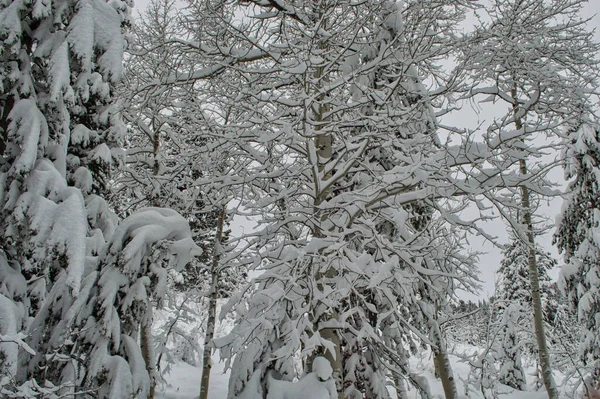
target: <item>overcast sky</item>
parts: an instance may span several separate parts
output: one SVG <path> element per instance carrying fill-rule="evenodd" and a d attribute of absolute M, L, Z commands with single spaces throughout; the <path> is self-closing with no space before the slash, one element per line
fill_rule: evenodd
<path fill-rule="evenodd" d="M 467 294 L 461 295 L 466 299 L 476 299 L 478 296 L 483 297 L 488 297 L 494 293 L 495 272 L 501 260 L 500 250 L 478 238 L 473 238 L 470 242 L 472 251 L 484 251 L 488 253 L 481 255 L 479 265 L 480 273 L 480 277 L 483 282 L 482 292 L 478 295 L 471 295 Z M 597 41 L 600 42 L 600 0 L 589 0 L 585 6 L 584 11 L 584 17 L 593 17 L 590 26 L 596 30 L 595 35 Z M 562 201 L 559 199 L 555 199 L 547 203 L 542 204 L 539 211 L 547 216 L 550 222 L 554 221 L 555 215 L 559 213 Z M 454 121 L 463 124 L 468 119 L 474 128 L 478 123 L 491 120 L 493 115 L 484 111 L 477 116 L 471 112 L 464 112 L 470 116 L 468 117 L 461 116 Z M 551 243 L 552 234 L 555 229 L 550 229 L 548 233 L 544 236 L 539 238 L 539 243 L 558 260 L 560 266 L 560 257 Z M 502 221 L 497 221 L 489 226 L 492 233 L 500 238 L 500 240 L 506 240 L 506 229 Z M 135 0 L 134 16 L 136 15 L 147 6 L 150 0 Z M 231 226 L 234 234 L 240 232 L 244 229 L 252 228 L 249 223 L 243 226 L 235 219 L 236 225 Z M 562 178 L 562 171 L 558 169 L 551 173 L 559 182 Z M 559 270 L 552 271 L 553 278 L 557 278 Z M 452 121 L 448 121 L 444 120 L 443 123 L 451 124 Z"/>

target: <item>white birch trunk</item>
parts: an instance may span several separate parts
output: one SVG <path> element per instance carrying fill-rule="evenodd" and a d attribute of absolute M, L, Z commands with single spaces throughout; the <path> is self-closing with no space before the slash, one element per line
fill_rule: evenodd
<path fill-rule="evenodd" d="M 538 267 L 535 250 L 535 238 L 533 230 L 533 226 L 531 210 L 530 193 L 527 186 L 523 185 L 520 187 L 521 195 L 521 203 L 523 210 L 523 215 L 522 222 L 526 229 L 526 236 L 529 249 L 528 258 L 529 276 L 533 306 L 533 313 L 536 339 L 538 347 L 539 362 L 542 372 L 542 377 L 549 399 L 559 399 L 557 387 L 553 376 L 544 328 L 543 311 L 541 300 Z M 515 117 L 519 114 L 520 110 L 518 105 L 513 105 L 513 112 L 515 119 L 515 126 L 517 130 L 523 129 L 523 123 L 521 118 Z M 528 171 L 526 159 L 519 160 L 519 170 L 522 175 L 526 175 Z M 512 90 L 512 97 L 516 99 L 518 94 L 516 84 Z"/>
<path fill-rule="evenodd" d="M 221 254 L 221 245 L 223 234 L 226 209 L 224 205 L 219 212 L 217 224 L 217 231 L 213 248 L 213 255 L 211 267 L 211 290 L 208 302 L 208 315 L 203 351 L 203 363 L 199 399 L 208 399 L 208 394 L 210 379 L 210 374 L 212 366 L 212 350 L 210 344 L 214 337 L 216 319 L 218 280 L 218 270 Z"/>

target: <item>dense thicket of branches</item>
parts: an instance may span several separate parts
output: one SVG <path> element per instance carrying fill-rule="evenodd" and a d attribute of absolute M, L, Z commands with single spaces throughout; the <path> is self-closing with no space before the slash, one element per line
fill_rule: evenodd
<path fill-rule="evenodd" d="M 185 301 L 203 298 L 206 307 L 201 398 L 207 398 L 212 351 L 217 347 L 230 370 L 229 398 L 263 398 L 294 386 L 308 386 L 326 398 L 407 398 L 407 383 L 427 399 L 430 393 L 427 383 L 410 369 L 409 358 L 422 348 L 429 348 L 447 399 L 456 399 L 459 393 L 448 356 L 454 345 L 465 340 L 481 350 L 468 360 L 474 369 L 468 386 L 486 395 L 496 381 L 524 391 L 527 387 L 521 357 L 536 353 L 549 398 L 557 399 L 551 364 L 570 372 L 557 355 L 557 344 L 572 351 L 573 321 L 561 295 L 548 281 L 547 271 L 557 264 L 535 242 L 544 229 L 536 204 L 558 192 L 546 173 L 558 163 L 547 156 L 562 149 L 569 190 L 556 238 L 567 262 L 560 282 L 583 327 L 579 361 L 597 384 L 599 347 L 597 238 L 598 126 L 595 115 L 597 52 L 577 0 L 494 0 L 484 7 L 465 0 L 350 1 L 346 0 L 189 0 L 181 7 L 173 0 L 155 0 L 132 27 L 128 0 L 0 1 L 0 395 L 15 397 L 153 398 L 173 330 L 193 344 L 199 338 L 174 326 L 192 316 Z M 480 305 L 457 303 L 458 290 L 477 292 L 477 254 L 469 251 L 468 240 L 474 234 L 499 244 L 485 222 L 499 214 L 512 232 L 500 268 L 501 277 L 493 300 Z M 463 101 L 497 103 L 500 114 L 476 131 L 443 125 L 444 115 L 459 111 Z M 229 298 L 221 313 L 235 316 L 233 332 L 214 340 L 218 298 Z M 164 331 L 153 332 L 153 316 L 157 307 L 176 308 Z M 470 33 L 460 33 L 461 20 L 475 9 L 482 17 Z M 227 227 L 245 218 L 252 224 L 243 234 L 231 234 Z M 537 340 L 522 338 L 534 329 Z"/>

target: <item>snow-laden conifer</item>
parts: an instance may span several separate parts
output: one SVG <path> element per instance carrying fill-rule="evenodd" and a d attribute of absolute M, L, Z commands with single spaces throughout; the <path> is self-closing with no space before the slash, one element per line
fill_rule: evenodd
<path fill-rule="evenodd" d="M 499 325 L 498 342 L 496 342 L 496 358 L 501 364 L 498 377 L 500 382 L 519 390 L 525 391 L 527 387 L 526 378 L 521 358 L 522 349 L 520 341 L 518 337 L 517 328 L 520 319 L 523 319 L 523 309 L 516 303 L 505 305 L 501 313 L 501 319 Z"/>
<path fill-rule="evenodd" d="M 563 154 L 566 178 L 571 179 L 559 221 L 555 239 L 558 247 L 564 254 L 566 263 L 561 270 L 560 285 L 567 295 L 569 304 L 576 310 L 578 318 L 584 329 L 580 343 L 580 356 L 584 363 L 590 368 L 595 384 L 599 383 L 600 367 L 600 342 L 598 337 L 599 325 L 597 316 L 600 309 L 598 297 L 600 282 L 598 227 L 600 214 L 598 200 L 600 192 L 599 188 L 600 176 L 598 164 L 600 160 L 600 126 L 591 115 L 581 112 L 567 131 L 566 148 Z"/>
<path fill-rule="evenodd" d="M 495 301 L 498 311 L 497 315 L 498 319 L 496 328 L 498 335 L 496 345 L 497 351 L 496 358 L 502 365 L 500 369 L 499 381 L 520 390 L 526 390 L 526 379 L 522 365 L 521 355 L 525 350 L 530 353 L 536 353 L 536 344 L 529 339 L 530 333 L 534 328 L 532 315 L 533 307 L 529 274 L 529 247 L 513 234 L 510 234 L 510 242 L 505 245 L 502 253 L 503 257 L 498 272 L 499 277 L 495 293 Z M 536 249 L 536 253 L 541 294 L 542 306 L 546 309 L 548 305 L 548 299 L 550 287 L 550 278 L 548 272 L 556 265 L 556 261 L 546 253 Z"/>
<path fill-rule="evenodd" d="M 0 3 L 0 80 L 3 90 L 0 124 L 0 267 L 3 278 L 0 293 L 4 314 L 0 322 L 0 349 L 6 356 L 0 375 L 3 394 L 30 397 L 65 397 L 81 392 L 103 397 L 134 396 L 148 389 L 149 372 L 141 359 L 137 336 L 131 333 L 134 326 L 121 324 L 122 312 L 136 308 L 124 322 L 146 316 L 141 314 L 146 284 L 158 295 L 162 286 L 149 284 L 151 276 L 157 283 L 163 281 L 163 273 L 157 265 L 151 270 L 135 268 L 136 263 L 145 264 L 159 253 L 184 263 L 195 248 L 189 241 L 189 228 L 184 218 L 174 215 L 169 219 L 128 220 L 118 228 L 118 220 L 105 200 L 111 166 L 118 163 L 122 154 L 120 148 L 125 130 L 114 101 L 113 85 L 122 75 L 122 56 L 126 43 L 123 31 L 129 23 L 130 2 L 93 0 L 18 1 Z M 110 271 L 119 267 L 118 281 L 108 283 Z M 125 286 L 131 288 L 129 297 L 118 291 Z M 153 250 L 153 244 L 162 244 L 166 251 Z M 136 223 L 135 231 L 119 234 Z M 120 257 L 114 256 L 117 245 L 122 251 Z"/>
<path fill-rule="evenodd" d="M 24 351 L 12 380 L 16 387 L 36 378 L 42 388 L 47 382 L 57 386 L 77 386 L 82 380 L 72 371 L 74 362 L 68 360 L 68 353 L 78 351 L 70 330 L 74 316 L 68 310 L 86 298 L 90 285 L 85 279 L 93 263 L 95 236 L 112 233 L 115 221 L 103 201 L 94 195 L 103 189 L 106 168 L 118 154 L 115 147 L 124 132 L 111 101 L 110 85 L 122 75 L 121 59 L 125 44 L 122 28 L 128 22 L 128 2 L 80 1 L 33 2 L 15 1 L 0 5 L 0 37 L 2 44 L 0 77 L 3 89 L 0 150 L 3 156 L 0 161 L 2 222 L 0 227 L 4 265 L 12 270 L 11 287 L 22 277 L 27 281 L 25 296 L 10 294 L 20 311 L 14 313 L 16 325 L 26 336 L 35 356 Z"/>
<path fill-rule="evenodd" d="M 528 246 L 513 234 L 509 234 L 510 238 L 509 243 L 504 246 L 502 253 L 502 258 L 498 272 L 499 278 L 495 294 L 495 299 L 502 308 L 502 304 L 517 301 L 522 308 L 531 306 L 532 300 L 530 283 L 528 273 Z M 538 261 L 539 279 L 543 304 L 547 305 L 551 281 L 549 271 L 556 266 L 556 262 L 549 253 L 537 248 L 536 255 Z"/>

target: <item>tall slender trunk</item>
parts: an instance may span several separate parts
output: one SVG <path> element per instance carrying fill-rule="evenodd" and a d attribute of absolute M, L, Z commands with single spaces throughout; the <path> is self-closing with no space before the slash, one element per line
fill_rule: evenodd
<path fill-rule="evenodd" d="M 219 211 L 217 225 L 217 230 L 213 250 L 213 256 L 211 266 L 211 279 L 210 294 L 208 300 L 208 316 L 205 336 L 204 340 L 203 357 L 203 364 L 200 391 L 200 399 L 207 399 L 208 395 L 211 367 L 212 369 L 212 351 L 210 344 L 214 337 L 218 292 L 218 284 L 219 276 L 218 269 L 221 256 L 221 248 L 225 219 L 226 206 L 223 206 Z"/>
<path fill-rule="evenodd" d="M 533 311 L 535 331 L 538 348 L 539 360 L 542 372 L 542 377 L 549 399 L 558 399 L 559 397 L 557 388 L 553 377 L 551 365 L 544 328 L 543 313 L 540 290 L 538 267 L 535 246 L 535 239 L 531 212 L 530 193 L 529 188 L 524 185 L 520 185 L 521 197 L 521 205 L 523 209 L 522 223 L 526 226 L 526 235 L 528 246 L 528 262 L 529 276 L 533 306 Z M 519 132 L 523 127 L 522 119 L 518 117 L 520 108 L 517 103 L 513 107 L 513 113 L 515 116 L 515 127 Z M 521 159 L 519 162 L 519 170 L 522 175 L 526 175 L 528 171 L 526 159 Z M 514 99 L 518 99 L 516 83 L 511 94 Z"/>
<path fill-rule="evenodd" d="M 343 363 L 341 349 L 341 340 L 337 328 L 322 328 L 319 332 L 322 337 L 335 345 L 334 354 L 325 348 L 322 354 L 329 362 L 333 370 L 333 376 L 338 394 L 339 399 L 343 399 Z M 331 159 L 332 153 L 332 138 L 330 134 L 318 135 L 315 140 L 315 145 L 317 149 L 317 155 L 319 164 L 318 168 L 320 172 L 324 169 L 324 164 Z M 335 269 L 331 268 L 324 273 L 319 272 L 316 278 L 320 289 L 324 289 L 323 279 L 334 277 L 336 273 Z M 326 198 L 326 193 L 320 193 L 315 200 L 315 213 L 319 214 L 318 207 Z M 336 319 L 339 315 L 335 309 L 326 316 L 330 320 Z M 320 105 L 316 120 L 320 120 L 325 108 Z M 324 237 L 323 232 L 319 230 L 314 233 L 314 237 Z M 324 222 L 328 215 L 319 215 Z M 322 180 L 327 180 L 329 176 L 324 176 Z"/>
<path fill-rule="evenodd" d="M 458 393 L 448 355 L 446 342 L 437 318 L 438 311 L 438 304 L 436 304 L 435 316 L 431 316 L 429 322 L 431 323 L 430 336 L 433 345 L 432 348 L 434 356 L 434 365 L 437 372 L 442 383 L 446 399 L 458 399 Z"/>
<path fill-rule="evenodd" d="M 322 133 L 323 124 L 326 120 L 324 116 L 330 109 L 329 104 L 325 103 L 327 95 L 321 94 L 316 98 L 317 102 L 316 107 L 313 106 L 312 113 L 313 120 L 316 122 L 314 143 L 317 157 L 317 168 L 319 175 L 315 174 L 314 179 L 320 179 L 320 173 L 324 171 L 326 164 L 332 160 L 333 140 L 332 135 L 328 133 Z M 331 342 L 335 348 L 333 353 L 323 347 L 320 354 L 328 360 L 333 371 L 332 377 L 335 383 L 339 399 L 343 399 L 343 363 L 341 347 L 342 341 L 338 329 L 329 327 L 319 329 L 320 336 Z M 322 202 L 326 200 L 329 193 L 318 191 L 319 183 L 315 181 L 315 190 L 317 194 L 314 200 L 314 216 L 324 222 L 329 216 L 319 208 Z M 324 279 L 335 277 L 337 271 L 331 268 L 325 272 L 320 272 L 315 276 L 319 289 L 324 289 Z M 319 89 L 328 81 L 324 67 L 320 66 L 315 69 L 314 77 Z M 325 31 L 327 21 L 321 18 L 325 11 L 320 4 L 314 6 L 313 13 L 319 17 L 314 20 L 321 20 L 321 26 Z M 337 319 L 338 313 L 335 308 L 325 316 L 325 320 L 317 320 L 316 323 Z M 325 237 L 318 221 L 315 222 L 317 227 L 313 233 L 315 237 Z M 318 47 L 324 51 L 326 46 L 321 42 Z M 322 180 L 329 180 L 330 174 L 322 176 Z M 308 360 L 312 372 L 312 362 L 315 356 Z"/>
<path fill-rule="evenodd" d="M 142 355 L 146 365 L 146 369 L 150 378 L 150 386 L 147 399 L 153 399 L 155 395 L 155 391 L 157 382 L 156 373 L 156 363 L 154 359 L 154 355 L 153 342 L 151 330 L 152 324 L 152 308 L 150 303 L 148 303 L 148 309 L 146 315 L 143 317 L 140 328 L 140 347 Z"/>
<path fill-rule="evenodd" d="M 456 385 L 448 356 L 447 351 L 443 350 L 434 351 L 434 362 L 437 366 L 439 377 L 442 383 L 446 399 L 454 399 L 458 398 L 458 393 Z"/>
<path fill-rule="evenodd" d="M 539 362 L 542 372 L 542 378 L 548 394 L 549 399 L 558 399 L 558 391 L 553 377 L 550 359 L 546 340 L 540 289 L 538 268 L 535 250 L 535 243 L 532 220 L 530 210 L 530 202 L 529 191 L 527 187 L 521 185 L 522 205 L 524 209 L 523 221 L 527 229 L 527 238 L 529 247 L 528 254 L 528 263 L 533 309 L 534 322 L 539 358 Z M 526 160 L 520 160 L 520 169 L 522 174 L 527 174 Z"/>
<path fill-rule="evenodd" d="M 140 323 L 140 345 L 142 354 L 150 380 L 150 387 L 147 399 L 154 399 L 157 381 L 156 370 L 161 366 L 157 366 L 154 356 L 152 333 L 151 332 L 153 313 L 152 303 L 148 300 L 146 313 Z M 152 137 L 153 151 L 153 175 L 158 176 L 160 169 L 160 129 L 156 128 L 156 120 L 153 119 L 150 126 L 155 135 Z M 157 197 L 152 199 L 153 205 L 159 207 L 162 205 Z"/>

